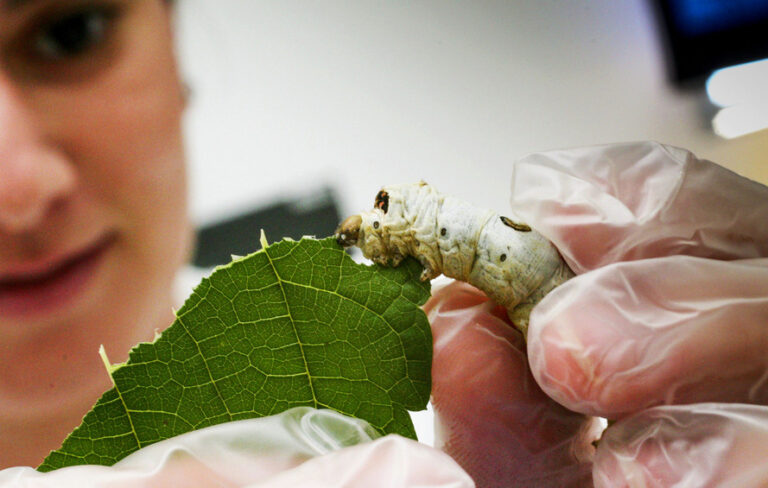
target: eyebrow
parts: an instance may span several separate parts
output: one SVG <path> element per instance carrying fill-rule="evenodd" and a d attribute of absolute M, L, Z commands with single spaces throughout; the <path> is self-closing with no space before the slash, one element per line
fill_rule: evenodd
<path fill-rule="evenodd" d="M 20 8 L 26 4 L 34 2 L 36 0 L 0 0 L 0 6 L 7 10 L 11 10 Z"/>

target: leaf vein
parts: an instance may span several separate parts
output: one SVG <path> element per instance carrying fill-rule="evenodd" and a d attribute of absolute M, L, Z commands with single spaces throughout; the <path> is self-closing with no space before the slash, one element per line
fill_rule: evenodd
<path fill-rule="evenodd" d="M 268 249 L 263 249 L 280 288 L 286 308 L 300 352 L 303 362 L 309 386 L 312 396 L 313 404 L 316 409 L 318 405 L 318 401 L 314 386 L 313 381 L 303 343 L 301 342 L 295 320 L 292 313 L 283 284 L 284 280 L 280 275 L 268 251 Z M 292 248 L 289 252 L 293 252 Z"/>
<path fill-rule="evenodd" d="M 355 304 L 379 318 L 382 322 L 386 324 L 391 331 L 394 332 L 399 342 L 401 350 L 405 350 L 402 336 L 398 332 L 386 318 L 382 314 L 355 300 L 335 291 L 327 290 L 299 283 L 284 280 L 284 282 L 293 286 L 309 289 L 322 293 L 336 296 L 344 300 Z M 393 305 L 391 302 L 387 309 Z"/>
<path fill-rule="evenodd" d="M 234 420 L 232 414 L 222 394 L 216 381 L 213 376 L 212 372 L 208 363 L 208 359 L 204 355 L 199 343 L 191 333 L 187 325 L 181 317 L 177 317 L 177 321 L 186 334 L 188 335 L 194 344 L 197 351 L 206 369 L 207 374 L 210 379 L 215 392 L 225 409 L 230 421 Z"/>
<path fill-rule="evenodd" d="M 136 442 L 138 450 L 143 447 L 140 439 L 137 432 L 134 424 L 133 419 L 121 392 L 116 383 L 114 385 L 115 392 L 117 393 L 119 399 L 128 419 L 133 437 Z"/>

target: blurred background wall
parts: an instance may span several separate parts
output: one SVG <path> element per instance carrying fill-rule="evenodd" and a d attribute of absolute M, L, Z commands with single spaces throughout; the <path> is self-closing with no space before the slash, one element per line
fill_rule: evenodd
<path fill-rule="evenodd" d="M 425 180 L 444 191 L 502 212 L 508 207 L 510 164 L 522 154 L 554 148 L 647 139 L 684 147 L 757 181 L 768 184 L 768 130 L 726 141 L 713 133 L 710 122 L 714 112 L 702 89 L 681 90 L 668 83 L 661 37 L 653 10 L 646 0 L 415 0 L 411 1 L 311 0 L 184 0 L 179 3 L 179 44 L 184 72 L 193 90 L 187 123 L 194 217 L 202 226 L 285 199 L 311 206 L 330 192 L 343 215 L 369 208 L 380 185 Z"/>

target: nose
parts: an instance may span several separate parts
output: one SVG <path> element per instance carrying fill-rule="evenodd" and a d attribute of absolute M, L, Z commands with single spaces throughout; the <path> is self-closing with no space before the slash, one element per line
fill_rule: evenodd
<path fill-rule="evenodd" d="M 47 140 L 47 136 L 35 116 L 35 112 L 29 108 L 21 91 L 0 71 L 0 232 L 17 233 L 32 229 L 43 221 L 51 209 L 70 194 L 75 184 L 75 174 L 74 169 L 63 152 L 59 151 Z"/>

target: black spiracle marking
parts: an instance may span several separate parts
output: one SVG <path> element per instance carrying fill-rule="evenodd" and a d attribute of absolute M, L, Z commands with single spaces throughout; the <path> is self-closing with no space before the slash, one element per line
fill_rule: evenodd
<path fill-rule="evenodd" d="M 389 196 L 385 189 L 378 192 L 375 198 L 375 202 L 374 204 L 375 208 L 379 208 L 386 214 L 388 210 Z"/>
<path fill-rule="evenodd" d="M 506 225 L 512 228 L 517 231 L 524 232 L 529 232 L 532 230 L 531 227 L 526 224 L 522 223 L 517 223 L 506 217 L 500 216 L 501 221 Z"/>

